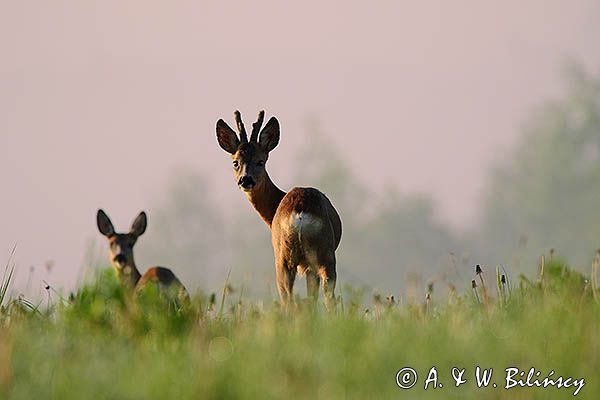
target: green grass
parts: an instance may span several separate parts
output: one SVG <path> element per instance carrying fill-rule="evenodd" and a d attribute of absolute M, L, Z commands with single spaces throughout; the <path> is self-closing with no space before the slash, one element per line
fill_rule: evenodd
<path fill-rule="evenodd" d="M 0 315 L 0 398 L 7 399 L 296 399 L 464 398 L 491 399 L 563 399 L 572 397 L 575 388 L 504 388 L 504 368 L 515 367 L 527 371 L 534 366 L 545 378 L 551 369 L 558 375 L 585 378 L 585 385 L 577 397 L 596 400 L 600 395 L 600 309 L 585 278 L 557 261 L 545 264 L 543 280 L 514 282 L 511 292 L 503 302 L 480 295 L 480 304 L 471 293 L 447 299 L 434 299 L 427 309 L 421 304 L 406 304 L 390 307 L 376 303 L 369 312 L 346 296 L 346 304 L 334 313 L 315 312 L 307 305 L 300 304 L 293 314 L 288 314 L 275 305 L 246 304 L 230 297 L 222 315 L 213 298 L 197 296 L 190 307 L 182 310 L 164 302 L 156 293 L 145 293 L 137 300 L 124 294 L 111 271 L 102 272 L 95 281 L 63 301 L 55 297 L 50 310 L 37 310 L 30 304 L 14 299 L 4 306 Z M 419 381 L 411 390 L 401 390 L 395 383 L 397 370 L 410 366 L 419 373 Z M 474 377 L 475 366 L 494 369 L 493 380 L 499 388 L 477 388 Z M 423 383 L 431 366 L 436 366 L 443 388 L 423 390 Z M 465 368 L 466 383 L 456 389 L 450 374 L 453 367 Z M 488 294 L 494 293 L 494 283 L 486 281 Z"/>

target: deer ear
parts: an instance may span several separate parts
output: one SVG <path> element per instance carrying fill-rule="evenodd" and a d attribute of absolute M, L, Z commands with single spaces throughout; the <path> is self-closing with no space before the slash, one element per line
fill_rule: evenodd
<path fill-rule="evenodd" d="M 219 144 L 222 149 L 231 154 L 233 154 L 236 152 L 240 142 L 235 132 L 232 128 L 230 128 L 226 122 L 219 118 L 216 125 L 216 129 L 217 139 Z"/>
<path fill-rule="evenodd" d="M 97 225 L 100 232 L 105 236 L 109 237 L 115 234 L 114 229 L 112 222 L 105 212 L 101 209 L 99 209 L 97 213 Z"/>
<path fill-rule="evenodd" d="M 145 232 L 147 225 L 147 219 L 146 214 L 143 210 L 136 218 L 132 224 L 130 231 L 130 234 L 132 234 L 136 236 L 136 237 L 140 236 Z"/>
<path fill-rule="evenodd" d="M 280 128 L 278 120 L 273 116 L 267 123 L 263 129 L 260 133 L 259 140 L 259 144 L 265 148 L 267 152 L 271 151 L 278 145 L 280 136 Z"/>

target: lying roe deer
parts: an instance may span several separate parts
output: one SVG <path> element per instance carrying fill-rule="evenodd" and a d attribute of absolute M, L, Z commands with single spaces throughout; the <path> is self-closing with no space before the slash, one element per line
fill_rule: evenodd
<path fill-rule="evenodd" d="M 168 299 L 177 301 L 181 304 L 190 300 L 187 290 L 170 269 L 162 267 L 153 267 L 149 269 L 142 276 L 134 263 L 133 248 L 138 238 L 145 232 L 147 225 L 147 220 L 146 213 L 142 211 L 135 219 L 128 233 L 116 233 L 110 219 L 106 213 L 100 209 L 97 213 L 97 224 L 99 231 L 109 240 L 109 253 L 111 262 L 121 283 L 128 289 L 134 289 L 136 292 L 141 290 L 150 283 L 155 284 L 162 295 L 166 295 Z"/>
<path fill-rule="evenodd" d="M 293 286 L 297 273 L 306 273 L 308 297 L 318 300 L 320 281 L 322 281 L 327 305 L 333 300 L 336 280 L 336 261 L 335 252 L 341 240 L 342 226 L 340 217 L 327 197 L 317 189 L 296 187 L 286 193 L 278 188 L 271 180 L 266 170 L 266 164 L 269 154 L 279 143 L 280 129 L 278 120 L 273 116 L 261 130 L 264 118 L 264 111 L 259 112 L 258 120 L 253 124 L 249 141 L 239 111 L 235 111 L 234 116 L 239 134 L 239 139 L 233 129 L 221 119 L 217 120 L 216 129 L 217 139 L 221 148 L 232 155 L 233 170 L 236 182 L 264 221 L 270 227 L 275 258 L 277 286 L 282 303 L 287 304 L 293 299 Z"/>

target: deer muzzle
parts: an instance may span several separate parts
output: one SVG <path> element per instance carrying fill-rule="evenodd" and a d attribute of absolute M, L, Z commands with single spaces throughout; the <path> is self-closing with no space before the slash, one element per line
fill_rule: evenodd
<path fill-rule="evenodd" d="M 244 175 L 246 176 L 243 176 L 239 179 L 238 184 L 244 191 L 249 191 L 253 189 L 256 184 L 256 183 L 253 177 L 248 175 Z"/>

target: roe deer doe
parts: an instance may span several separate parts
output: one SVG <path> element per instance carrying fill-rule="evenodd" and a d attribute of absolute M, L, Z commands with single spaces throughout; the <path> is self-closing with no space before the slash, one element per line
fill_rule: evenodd
<path fill-rule="evenodd" d="M 330 305 L 333 299 L 336 280 L 336 261 L 335 252 L 341 240 L 342 226 L 340 217 L 327 197 L 317 189 L 296 187 L 286 193 L 278 188 L 271 180 L 266 170 L 268 155 L 279 143 L 280 129 L 278 120 L 273 116 L 261 130 L 264 119 L 264 111 L 259 112 L 258 120 L 253 124 L 249 141 L 239 111 L 235 111 L 234 116 L 239 134 L 239 139 L 233 129 L 220 118 L 216 124 L 217 139 L 221 148 L 232 155 L 233 170 L 236 183 L 271 230 L 275 260 L 277 285 L 281 301 L 286 305 L 293 300 L 293 285 L 297 274 L 306 273 L 308 297 L 318 300 L 320 281 L 322 282 L 326 299 L 326 305 Z"/>
<path fill-rule="evenodd" d="M 138 238 L 145 232 L 147 225 L 147 218 L 145 212 L 142 211 L 135 219 L 128 233 L 116 233 L 110 219 L 106 213 L 100 209 L 97 213 L 97 224 L 99 231 L 109 240 L 109 253 L 111 262 L 116 272 L 117 276 L 124 287 L 137 291 L 141 290 L 147 285 L 151 283 L 156 285 L 160 293 L 169 299 L 178 301 L 180 305 L 189 301 L 189 296 L 187 290 L 170 269 L 162 267 L 153 267 L 149 269 L 142 276 L 136 266 L 133 254 L 133 248 Z"/>

